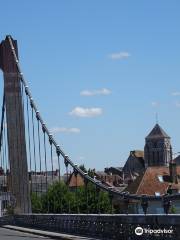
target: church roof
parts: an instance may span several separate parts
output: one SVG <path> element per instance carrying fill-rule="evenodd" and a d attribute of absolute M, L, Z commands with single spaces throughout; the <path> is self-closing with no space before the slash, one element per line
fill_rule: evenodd
<path fill-rule="evenodd" d="M 77 174 L 77 178 L 74 173 L 72 173 L 69 178 L 68 183 L 68 185 L 70 188 L 75 187 L 80 187 L 85 185 L 83 177 L 79 174 Z"/>
<path fill-rule="evenodd" d="M 160 124 L 156 124 L 149 134 L 146 138 L 149 138 L 147 139 L 152 138 L 150 139 L 157 138 L 170 138 L 167 134 L 159 125 Z"/>

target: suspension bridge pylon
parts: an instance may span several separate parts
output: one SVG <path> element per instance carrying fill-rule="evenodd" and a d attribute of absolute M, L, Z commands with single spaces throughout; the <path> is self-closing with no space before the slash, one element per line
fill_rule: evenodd
<path fill-rule="evenodd" d="M 10 44 L 9 40 L 9 36 L 7 36 L 6 39 L 1 42 L 0 47 L 0 67 L 3 73 L 4 81 L 4 96 L 6 112 L 7 141 L 8 142 L 9 170 L 9 189 L 12 194 L 15 198 L 15 204 L 14 213 L 16 214 L 31 213 L 31 203 L 30 198 L 29 183 L 28 168 L 27 159 L 25 131 L 25 126 L 23 109 L 22 100 L 20 80 L 20 74 L 18 71 L 17 67 Z M 17 41 L 11 38 L 15 49 L 16 54 L 18 57 L 18 52 Z"/>

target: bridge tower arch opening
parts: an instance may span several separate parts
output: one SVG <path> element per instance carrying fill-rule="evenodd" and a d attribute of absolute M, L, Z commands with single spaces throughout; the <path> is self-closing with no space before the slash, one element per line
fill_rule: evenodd
<path fill-rule="evenodd" d="M 12 39 L 9 35 L 0 44 L 0 68 L 3 72 L 4 84 L 4 96 L 5 100 L 7 132 L 8 150 L 9 161 L 10 171 L 9 179 L 10 183 L 10 191 L 15 198 L 16 202 L 14 212 L 16 214 L 31 213 L 31 204 L 29 187 L 29 183 L 28 168 L 27 159 L 25 131 L 25 125 L 23 109 L 22 103 L 21 88 L 21 76 L 19 72 L 14 58 L 9 39 L 10 38 L 13 43 L 14 49 L 18 57 L 18 52 L 17 41 Z"/>

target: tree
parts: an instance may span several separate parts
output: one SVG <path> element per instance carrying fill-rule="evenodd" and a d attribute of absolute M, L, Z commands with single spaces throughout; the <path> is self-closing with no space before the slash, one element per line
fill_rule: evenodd
<path fill-rule="evenodd" d="M 92 183 L 88 183 L 87 186 L 80 187 L 75 189 L 75 191 L 70 191 L 68 187 L 64 182 L 57 182 L 50 186 L 46 194 L 44 194 L 41 196 L 37 196 L 36 194 L 32 194 L 31 198 L 32 200 L 32 209 L 34 213 L 44 212 L 44 213 L 48 212 L 53 213 L 106 213 L 111 213 L 111 204 L 110 199 L 108 193 L 98 190 Z"/>
<path fill-rule="evenodd" d="M 84 164 L 80 165 L 79 167 L 83 172 L 87 173 L 87 169 L 85 168 Z"/>
<path fill-rule="evenodd" d="M 95 169 L 90 169 L 89 167 L 88 171 L 88 175 L 92 178 L 94 178 L 95 174 Z"/>
<path fill-rule="evenodd" d="M 111 202 L 109 196 L 107 192 L 102 191 L 96 187 L 96 186 L 91 183 L 89 183 L 88 182 L 86 191 L 88 202 L 89 213 L 110 213 L 111 209 Z M 84 197 L 86 198 L 86 194 Z"/>
<path fill-rule="evenodd" d="M 40 196 L 33 192 L 31 195 L 32 212 L 35 213 L 40 213 L 44 210 L 42 208 L 42 204 L 41 197 Z"/>
<path fill-rule="evenodd" d="M 70 192 L 68 188 L 64 182 L 57 182 L 55 183 L 49 187 L 48 191 L 43 197 L 42 205 L 43 207 L 43 211 L 47 212 L 60 213 L 67 213 L 71 211 L 71 208 L 74 209 L 74 201 L 75 203 L 74 194 L 71 192 Z"/>

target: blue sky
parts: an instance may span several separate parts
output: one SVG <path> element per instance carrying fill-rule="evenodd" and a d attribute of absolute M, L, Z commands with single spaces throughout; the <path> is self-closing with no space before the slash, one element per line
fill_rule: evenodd
<path fill-rule="evenodd" d="M 0 34 L 1 40 L 9 33 L 18 41 L 21 66 L 31 89 L 33 96 L 46 123 L 52 129 L 57 140 L 69 156 L 78 164 L 84 163 L 88 167 L 102 169 L 107 166 L 122 166 L 127 158 L 130 150 L 143 149 L 145 137 L 155 124 L 155 113 L 158 112 L 159 123 L 171 137 L 174 152 L 180 151 L 180 27 L 180 4 L 178 0 L 169 1 L 165 0 L 138 1 L 104 0 L 61 0 L 45 1 L 39 0 L 24 1 L 20 0 L 15 2 L 8 0 L 1 3 Z M 1 90 L 3 85 L 1 80 Z"/>

